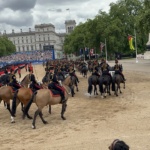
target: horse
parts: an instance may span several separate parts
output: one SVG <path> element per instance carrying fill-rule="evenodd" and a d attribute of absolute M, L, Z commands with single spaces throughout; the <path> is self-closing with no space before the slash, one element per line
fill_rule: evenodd
<path fill-rule="evenodd" d="M 44 124 L 47 124 L 47 121 L 45 121 L 42 115 L 42 110 L 45 106 L 49 104 L 50 105 L 62 104 L 61 118 L 64 120 L 66 120 L 66 118 L 64 116 L 64 112 L 66 111 L 67 103 L 68 98 L 70 93 L 69 92 L 69 87 L 63 84 L 63 86 L 65 89 L 65 100 L 67 100 L 63 103 L 61 103 L 61 97 L 60 95 L 54 96 L 53 95 L 51 90 L 47 89 L 41 89 L 35 92 L 32 97 L 28 104 L 27 105 L 24 110 L 24 114 L 23 117 L 24 119 L 29 110 L 32 103 L 35 102 L 35 104 L 36 104 L 38 108 L 35 112 L 34 117 L 32 124 L 32 128 L 34 129 L 36 128 L 35 123 L 37 115 L 39 115 L 41 119 Z"/>
<path fill-rule="evenodd" d="M 3 100 L 6 105 L 6 107 L 11 115 L 11 123 L 12 123 L 16 122 L 14 120 L 14 115 L 13 115 L 11 110 L 10 107 L 10 99 L 11 101 L 14 97 L 14 91 L 12 87 L 10 86 L 2 86 L 0 89 L 0 102 Z M 28 76 L 27 74 L 21 82 L 22 86 L 26 87 L 28 84 Z M 23 111 L 23 107 L 22 105 L 22 109 Z"/>
<path fill-rule="evenodd" d="M 114 93 L 117 97 L 118 95 L 118 91 L 119 89 L 120 93 L 122 93 L 120 85 L 122 82 L 124 85 L 123 89 L 124 88 L 125 90 L 125 81 L 124 81 L 122 76 L 119 74 L 115 74 L 113 78 L 112 89 L 112 90 L 116 92 Z M 116 86 L 117 84 L 117 88 Z"/>
<path fill-rule="evenodd" d="M 84 78 L 85 76 L 87 79 L 87 75 L 88 69 L 85 65 L 81 70 L 81 72 Z"/>
<path fill-rule="evenodd" d="M 93 89 L 93 85 L 94 87 L 94 95 L 98 95 L 97 91 L 97 87 L 96 86 L 98 83 L 98 76 L 94 75 L 90 75 L 92 76 L 89 76 L 88 81 L 88 92 L 90 95 L 90 97 Z"/>
<path fill-rule="evenodd" d="M 74 90 L 74 81 L 73 83 L 74 79 L 73 81 L 70 76 L 67 76 L 63 82 L 61 83 L 69 87 L 70 88 L 72 97 L 74 97 L 74 93 L 75 95 Z"/>
<path fill-rule="evenodd" d="M 105 99 L 108 92 L 110 96 L 111 95 L 110 90 L 111 79 L 109 75 L 101 75 L 99 79 L 99 88 L 101 95 L 102 99 L 103 98 L 105 97 Z M 103 87 L 104 84 L 104 89 Z"/>
<path fill-rule="evenodd" d="M 12 104 L 12 117 L 14 117 L 16 113 L 16 109 L 20 102 L 22 103 L 20 104 L 24 104 L 22 106 L 26 107 L 26 106 L 31 98 L 33 93 L 33 91 L 29 88 L 21 87 L 23 88 L 21 88 L 16 91 L 15 91 Z M 47 89 L 47 85 L 43 84 L 40 84 L 41 88 Z M 27 116 L 29 119 L 33 119 L 32 118 L 27 112 Z M 51 109 L 49 106 L 49 112 L 51 115 Z M 24 108 L 22 108 L 22 111 L 24 111 Z"/>
<path fill-rule="evenodd" d="M 73 88 L 75 85 L 76 88 L 77 93 L 79 91 L 78 86 L 77 80 L 75 76 L 70 76 L 73 84 Z M 74 94 L 75 94 L 75 93 L 74 92 Z"/>

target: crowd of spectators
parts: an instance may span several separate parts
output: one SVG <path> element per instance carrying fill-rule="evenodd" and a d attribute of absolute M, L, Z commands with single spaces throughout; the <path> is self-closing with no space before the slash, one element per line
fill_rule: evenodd
<path fill-rule="evenodd" d="M 0 64 L 11 64 L 16 62 L 20 63 L 18 62 L 25 62 L 40 61 L 45 61 L 49 59 L 52 59 L 53 55 L 53 52 L 51 51 L 35 51 L 31 52 L 22 52 L 13 54 L 8 56 L 0 57 Z"/>

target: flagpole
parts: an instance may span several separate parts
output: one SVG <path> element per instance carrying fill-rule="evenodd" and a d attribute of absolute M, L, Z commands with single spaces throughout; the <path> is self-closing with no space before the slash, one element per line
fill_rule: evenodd
<path fill-rule="evenodd" d="M 105 39 L 105 47 L 106 59 L 106 63 L 107 61 L 107 48 L 106 41 L 106 37 Z"/>
<path fill-rule="evenodd" d="M 136 32 L 134 28 L 135 41 L 135 45 L 136 55 L 136 63 L 138 63 L 137 52 L 137 45 L 136 36 Z"/>

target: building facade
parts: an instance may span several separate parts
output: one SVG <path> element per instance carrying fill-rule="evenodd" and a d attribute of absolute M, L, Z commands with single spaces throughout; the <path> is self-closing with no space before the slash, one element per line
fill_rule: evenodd
<path fill-rule="evenodd" d="M 65 39 L 65 35 L 69 33 L 74 29 L 75 25 L 75 20 L 74 22 L 71 20 L 67 20 L 66 22 L 65 20 L 66 29 L 66 33 L 56 33 L 55 30 L 55 26 L 52 24 L 43 24 L 35 25 L 34 30 L 33 32 L 30 27 L 28 32 L 23 32 L 21 28 L 19 33 L 15 33 L 14 29 L 13 31 L 12 29 L 12 33 L 8 33 L 8 35 L 5 30 L 3 35 L 6 35 L 10 41 L 14 42 L 13 43 L 16 47 L 16 52 L 22 52 L 38 50 L 54 50 L 55 52 L 55 58 L 62 58 L 63 56 L 63 44 Z"/>

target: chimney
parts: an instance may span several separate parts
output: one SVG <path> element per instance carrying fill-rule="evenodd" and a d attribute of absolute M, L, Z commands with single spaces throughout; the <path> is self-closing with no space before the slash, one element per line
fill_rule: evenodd
<path fill-rule="evenodd" d="M 14 33 L 14 29 L 12 29 L 12 33 Z"/>
<path fill-rule="evenodd" d="M 22 33 L 22 29 L 20 29 L 21 34 Z"/>
<path fill-rule="evenodd" d="M 29 32 L 31 32 L 31 28 L 29 28 Z"/>

